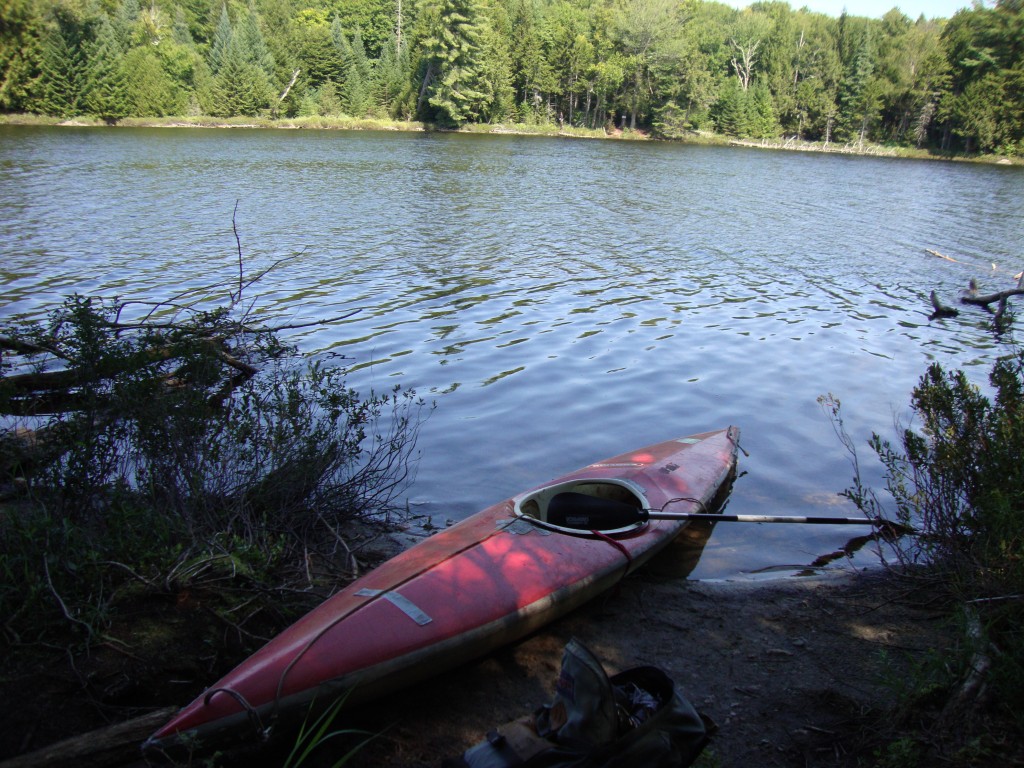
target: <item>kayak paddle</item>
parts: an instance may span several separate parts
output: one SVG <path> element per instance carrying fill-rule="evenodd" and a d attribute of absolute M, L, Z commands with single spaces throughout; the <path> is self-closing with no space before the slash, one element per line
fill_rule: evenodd
<path fill-rule="evenodd" d="M 660 519 L 671 520 L 705 520 L 715 522 L 782 523 L 853 525 L 869 525 L 892 529 L 894 533 L 905 534 L 915 533 L 913 529 L 895 522 L 868 518 L 761 515 L 733 515 L 706 513 L 677 513 L 643 509 L 621 502 L 574 492 L 561 492 L 550 499 L 547 512 L 547 522 L 555 526 L 584 530 L 613 530 Z"/>

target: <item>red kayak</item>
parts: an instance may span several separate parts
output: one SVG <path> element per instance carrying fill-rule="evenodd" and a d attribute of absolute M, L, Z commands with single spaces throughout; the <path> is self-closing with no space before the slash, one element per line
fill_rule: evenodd
<path fill-rule="evenodd" d="M 355 581 L 296 622 L 188 705 L 146 742 L 145 749 L 218 744 L 228 737 L 253 738 L 290 713 L 303 712 L 312 701 L 327 702 L 345 693 L 348 703 L 380 696 L 456 666 L 520 638 L 586 602 L 635 569 L 672 541 L 686 524 L 685 520 L 644 520 L 593 532 L 547 522 L 546 512 L 553 499 L 592 497 L 639 510 L 703 513 L 734 470 L 739 431 L 734 427 L 661 443 L 602 461 L 492 506 L 414 546 Z"/>

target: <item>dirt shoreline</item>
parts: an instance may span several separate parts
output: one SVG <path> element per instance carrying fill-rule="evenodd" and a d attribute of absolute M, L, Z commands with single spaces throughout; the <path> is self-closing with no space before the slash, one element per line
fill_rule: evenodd
<path fill-rule="evenodd" d="M 336 724 L 381 734 L 345 765 L 362 767 L 434 768 L 483 739 L 490 729 L 528 713 L 551 700 L 565 644 L 575 636 L 602 660 L 609 673 L 648 663 L 665 669 L 697 709 L 719 726 L 697 767 L 716 768 L 854 766 L 878 745 L 866 734 L 898 696 L 894 686 L 926 654 L 952 646 L 952 630 L 936 608 L 924 606 L 905 580 L 878 567 L 862 571 L 835 569 L 823 575 L 756 581 L 689 582 L 673 571 L 679 563 L 670 556 L 657 558 L 594 601 L 522 641 L 379 702 L 350 711 Z M 19 719 L 51 717 L 57 739 L 97 726 L 93 703 L 81 693 L 48 700 L 32 695 L 34 675 L 49 674 L 37 669 L 20 680 L 3 680 L 8 726 Z M 278 765 L 281 761 L 258 748 L 228 765 Z M 166 700 L 166 692 L 147 695 L 153 707 L 185 704 Z M 126 760 L 104 765 L 161 765 L 136 759 L 133 745 Z M 166 658 L 162 673 L 158 663 L 147 675 L 151 683 L 169 675 Z M 17 765 L 51 764 L 26 755 L 15 760 Z M 342 751 L 321 764 L 331 766 Z M 336 742 L 338 751 L 352 746 Z"/>
<path fill-rule="evenodd" d="M 863 737 L 872 713 L 883 713 L 898 695 L 894 687 L 916 660 L 953 642 L 949 627 L 936 610 L 914 603 L 908 583 L 881 569 L 769 581 L 682 582 L 659 576 L 656 569 L 647 569 L 628 578 L 611 592 L 519 643 L 360 712 L 357 724 L 372 731 L 394 724 L 357 756 L 352 766 L 432 767 L 480 741 L 489 729 L 527 713 L 551 699 L 565 642 L 575 636 L 599 656 L 610 673 L 647 663 L 661 667 L 681 686 L 689 700 L 719 727 L 698 766 L 725 768 L 852 765 L 875 747 Z"/>

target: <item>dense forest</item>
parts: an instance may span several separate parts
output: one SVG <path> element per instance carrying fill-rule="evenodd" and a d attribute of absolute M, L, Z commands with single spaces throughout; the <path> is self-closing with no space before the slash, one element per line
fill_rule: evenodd
<path fill-rule="evenodd" d="M 792 137 L 812 141 L 891 144 L 972 153 L 1024 154 L 1024 1 L 977 2 L 948 19 L 909 18 L 895 8 L 880 19 L 794 10 L 785 2 L 757 2 L 742 10 L 704 0 L 0 0 L 0 112 L 68 117 L 90 115 L 112 123 L 129 116 L 351 116 L 423 121 L 443 126 L 501 122 L 641 130 L 669 138 L 704 130 L 745 138 Z"/>

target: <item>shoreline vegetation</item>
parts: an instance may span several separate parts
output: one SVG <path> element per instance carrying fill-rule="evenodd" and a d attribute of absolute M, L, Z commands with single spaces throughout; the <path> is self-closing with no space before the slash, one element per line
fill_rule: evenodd
<path fill-rule="evenodd" d="M 0 616 L 5 653 L 0 668 L 0 754 L 21 755 L 8 766 L 85 764 L 81 752 L 65 762 L 40 757 L 40 748 L 117 723 L 130 727 L 163 708 L 188 701 L 337 588 L 395 553 L 411 522 L 398 497 L 409 479 L 418 428 L 430 407 L 408 392 L 364 396 L 344 386 L 344 369 L 305 360 L 277 336 L 298 326 L 262 326 L 247 298 L 263 273 L 247 277 L 240 243 L 237 281 L 220 286 L 229 299 L 220 309 L 202 309 L 185 294 L 163 302 L 113 302 L 74 296 L 50 313 L 48 322 L 3 328 L 0 379 Z M 853 440 L 844 429 L 838 398 L 820 399 L 855 467 L 854 485 L 842 493 L 867 516 L 917 530 L 878 548 L 883 568 L 854 573 L 854 584 L 798 579 L 766 585 L 680 583 L 678 565 L 712 530 L 694 523 L 671 549 L 661 571 L 649 567 L 543 632 L 398 697 L 344 716 L 346 726 L 381 735 L 352 766 L 427 766 L 480 740 L 482 733 L 547 700 L 562 645 L 577 635 L 618 669 L 645 663 L 665 667 L 722 729 L 700 768 L 754 765 L 766 754 L 778 765 L 902 768 L 1024 764 L 1024 557 L 1024 349 L 992 366 L 992 400 L 962 374 L 932 365 L 911 394 L 916 430 L 868 440 L 886 469 L 884 492 L 861 485 Z M 187 765 L 278 765 L 266 744 L 245 755 L 194 755 Z M 139 765 L 138 738 L 114 759 L 89 765 Z M 327 765 L 348 747 L 331 739 Z"/>
<path fill-rule="evenodd" d="M 949 18 L 908 17 L 895 7 L 878 19 L 842 13 L 835 17 L 784 2 L 754 3 L 740 10 L 714 0 L 549 0 L 444 0 L 258 1 L 242 3 L 113 0 L 105 5 L 56 0 L 12 0 L 0 33 L 0 113 L 46 115 L 68 120 L 85 114 L 115 125 L 124 118 L 207 115 L 223 118 L 311 118 L 347 115 L 459 129 L 494 130 L 486 126 L 580 127 L 630 138 L 636 135 L 685 140 L 708 134 L 788 145 L 788 136 L 833 147 L 879 145 L 966 155 L 1024 156 L 1023 61 L 1018 43 L 1024 12 L 1019 2 L 1004 0 L 960 9 Z"/>
<path fill-rule="evenodd" d="M 668 139 L 654 137 L 640 129 L 610 129 L 521 123 L 466 124 L 457 128 L 440 126 L 424 122 L 374 118 L 355 118 L 346 116 L 278 118 L 242 116 L 227 118 L 208 116 L 127 117 L 113 123 L 87 116 L 64 118 L 30 114 L 0 114 L 0 125 L 51 127 L 128 128 L 173 128 L 368 131 L 418 133 L 436 132 L 487 135 L 510 135 L 600 140 L 653 141 L 692 145 L 740 147 L 765 150 L 878 157 L 1024 166 L 1024 157 L 995 154 L 972 154 L 857 142 L 844 143 L 801 140 L 796 138 L 740 139 L 708 131 L 693 131 L 687 136 Z"/>

